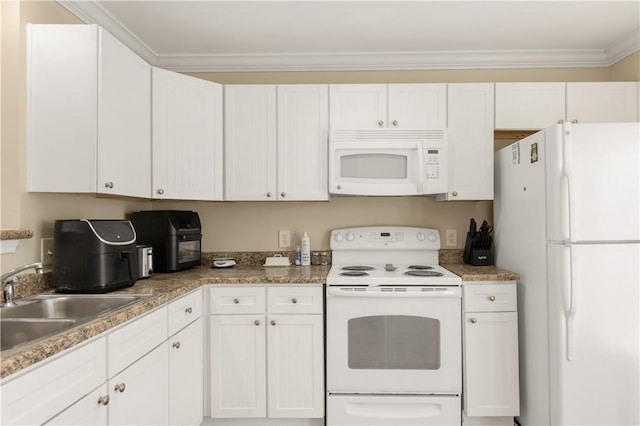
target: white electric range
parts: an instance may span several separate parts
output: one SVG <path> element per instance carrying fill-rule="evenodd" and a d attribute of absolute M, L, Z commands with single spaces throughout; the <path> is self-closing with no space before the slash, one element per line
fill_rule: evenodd
<path fill-rule="evenodd" d="M 391 226 L 376 226 L 333 230 L 331 234 L 332 266 L 327 277 L 326 301 L 327 345 L 327 425 L 461 425 L 460 400 L 462 389 L 461 320 L 461 278 L 438 265 L 439 233 L 435 229 Z"/>

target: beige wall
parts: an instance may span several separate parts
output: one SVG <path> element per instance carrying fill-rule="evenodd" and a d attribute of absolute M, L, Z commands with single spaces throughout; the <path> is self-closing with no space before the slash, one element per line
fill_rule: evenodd
<path fill-rule="evenodd" d="M 628 56 L 610 67 L 610 81 L 640 81 L 640 51 L 638 51 L 633 54 Z"/>
<path fill-rule="evenodd" d="M 20 264 L 39 260 L 40 237 L 51 237 L 54 219 L 71 218 L 125 218 L 130 212 L 142 209 L 191 209 L 199 212 L 203 225 L 203 247 L 205 251 L 248 251 L 277 250 L 277 230 L 286 229 L 293 231 L 293 244 L 297 244 L 300 232 L 305 230 L 310 233 L 313 250 L 329 248 L 328 236 L 331 229 L 339 227 L 388 224 L 435 227 L 442 232 L 446 229 L 458 229 L 458 247 L 463 247 L 466 228 L 470 217 L 492 221 L 492 202 L 453 202 L 437 203 L 430 197 L 339 197 L 327 202 L 154 202 L 101 198 L 88 195 L 60 194 L 31 194 L 25 192 L 25 103 L 24 26 L 26 22 L 41 23 L 80 23 L 77 19 L 54 1 L 27 2 L 2 2 L 2 201 L 0 223 L 2 229 L 33 229 L 35 238 L 21 242 L 16 254 L 0 255 L 0 268 L 2 272 Z M 219 73 L 192 73 L 196 76 L 222 83 L 326 83 L 369 82 L 481 82 L 504 81 L 606 81 L 610 79 L 632 79 L 627 75 L 638 75 L 637 66 L 632 61 L 611 68 L 495 70 L 438 70 L 416 71 Z"/>

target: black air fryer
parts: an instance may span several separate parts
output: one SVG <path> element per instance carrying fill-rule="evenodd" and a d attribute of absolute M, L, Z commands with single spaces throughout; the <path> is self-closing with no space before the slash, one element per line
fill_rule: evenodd
<path fill-rule="evenodd" d="M 103 293 L 126 287 L 132 286 L 138 278 L 136 239 L 135 231 L 130 221 L 122 220 L 59 220 L 55 221 L 52 272 L 53 286 L 56 291 L 62 293 Z"/>

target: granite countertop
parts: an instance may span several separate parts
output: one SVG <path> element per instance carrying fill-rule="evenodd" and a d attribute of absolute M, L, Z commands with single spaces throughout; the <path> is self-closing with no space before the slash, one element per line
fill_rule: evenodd
<path fill-rule="evenodd" d="M 176 273 L 154 274 L 151 278 L 138 280 L 134 286 L 115 292 L 122 294 L 148 294 L 150 297 L 113 313 L 96 319 L 71 330 L 23 347 L 20 351 L 10 354 L 0 360 L 0 380 L 73 346 L 98 335 L 207 284 L 234 285 L 298 285 L 303 284 L 324 285 L 330 266 L 314 266 L 300 267 L 296 266 L 268 267 L 252 265 L 237 265 L 231 268 L 212 268 L 208 266 L 202 266 Z M 462 277 L 463 281 L 518 281 L 519 275 L 491 266 L 473 266 L 460 263 L 445 263 L 443 267 Z M 42 287 L 35 287 L 39 293 L 43 293 Z M 45 277 L 43 281 L 48 281 L 51 277 Z"/>
<path fill-rule="evenodd" d="M 149 294 L 151 297 L 110 314 L 44 340 L 23 347 L 20 351 L 10 354 L 0 360 L 0 380 L 73 346 L 98 335 L 190 292 L 204 285 L 211 284 L 264 284 L 271 285 L 294 284 L 310 284 L 323 285 L 330 266 L 286 267 L 236 266 L 232 268 L 216 269 L 206 266 L 201 266 L 189 270 L 168 274 L 155 274 L 149 279 L 138 280 L 133 286 L 110 294 Z"/>

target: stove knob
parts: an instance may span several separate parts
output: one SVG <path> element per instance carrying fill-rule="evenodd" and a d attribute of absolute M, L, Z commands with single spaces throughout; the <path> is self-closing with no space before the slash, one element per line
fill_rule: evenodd
<path fill-rule="evenodd" d="M 435 232 L 431 232 L 428 237 L 429 241 L 432 242 L 436 242 L 438 239 L 438 237 L 436 233 Z"/>
<path fill-rule="evenodd" d="M 335 242 L 339 243 L 343 241 L 343 235 L 341 233 L 337 233 L 333 235 L 335 236 L 333 237 Z"/>
<path fill-rule="evenodd" d="M 349 241 L 353 241 L 355 238 L 354 234 L 350 232 L 346 234 L 346 240 Z"/>
<path fill-rule="evenodd" d="M 418 242 L 419 241 L 424 241 L 426 239 L 426 235 L 422 232 L 419 232 L 417 235 Z"/>

